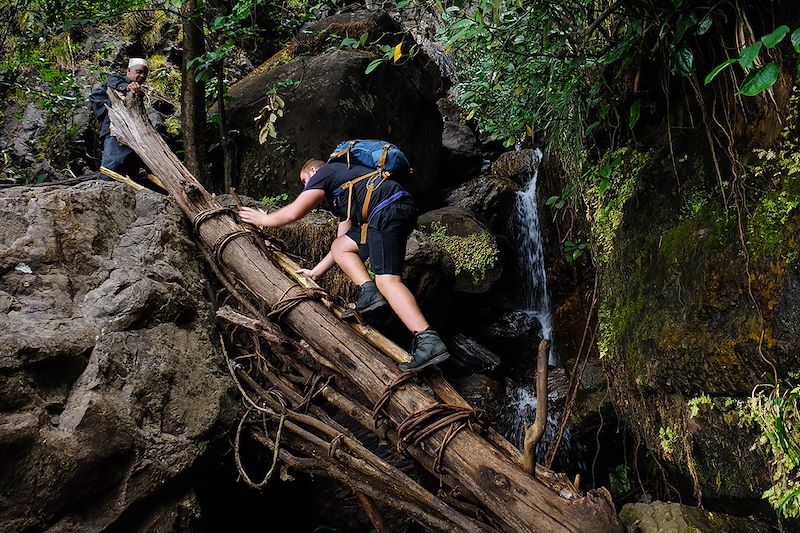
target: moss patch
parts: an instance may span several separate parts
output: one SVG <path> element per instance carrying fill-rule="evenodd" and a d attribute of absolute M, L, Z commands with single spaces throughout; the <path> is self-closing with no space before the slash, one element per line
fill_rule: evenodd
<path fill-rule="evenodd" d="M 489 232 L 480 232 L 471 234 L 465 237 L 449 235 L 444 225 L 435 221 L 431 226 L 430 239 L 450 256 L 455 266 L 455 276 L 465 271 L 470 274 L 474 283 L 478 284 L 482 282 L 488 270 L 494 267 L 497 261 L 499 252 L 494 240 Z"/>

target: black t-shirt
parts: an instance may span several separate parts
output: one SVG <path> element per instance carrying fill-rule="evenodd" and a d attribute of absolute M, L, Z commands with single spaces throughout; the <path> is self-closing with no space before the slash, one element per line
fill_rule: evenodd
<path fill-rule="evenodd" d="M 305 190 L 316 189 L 323 190 L 334 214 L 341 220 L 347 220 L 348 190 L 341 190 L 342 184 L 374 171 L 371 168 L 353 164 L 348 168 L 347 163 L 327 163 L 317 171 L 305 186 Z M 377 179 L 380 184 L 373 192 L 369 204 L 369 213 L 372 214 L 378 208 L 383 207 L 383 202 L 393 201 L 402 197 L 410 197 L 409 193 L 397 182 L 391 179 L 367 178 L 354 185 L 350 209 L 350 218 L 356 224 L 362 224 L 362 208 L 366 193 L 366 187 L 368 182 L 373 179 Z"/>

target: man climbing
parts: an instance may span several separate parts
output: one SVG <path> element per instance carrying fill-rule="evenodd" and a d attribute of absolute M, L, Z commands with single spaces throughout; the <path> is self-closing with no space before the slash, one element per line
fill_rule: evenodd
<path fill-rule="evenodd" d="M 99 89 L 93 92 L 89 98 L 90 106 L 95 115 L 102 124 L 99 132 L 102 149 L 101 166 L 136 180 L 142 164 L 135 152 L 130 148 L 119 143 L 110 133 L 110 121 L 105 104 L 111 105 L 106 91 L 109 87 L 121 92 L 139 92 L 143 90 L 143 86 L 148 74 L 148 62 L 142 58 L 130 58 L 125 76 L 117 74 L 112 74 Z"/>
<path fill-rule="evenodd" d="M 368 179 L 352 185 L 352 197 L 347 201 L 348 194 L 340 194 L 343 184 L 374 171 L 361 165 L 336 162 L 327 163 L 312 159 L 305 163 L 299 175 L 305 189 L 292 203 L 272 213 L 244 207 L 239 211 L 240 220 L 262 227 L 280 227 L 300 219 L 321 203 L 326 196 L 339 220 L 337 235 L 328 254 L 312 269 L 302 269 L 298 272 L 316 281 L 336 263 L 359 288 L 356 300 L 356 311 L 367 316 L 377 314 L 388 305 L 414 335 L 410 353 L 413 360 L 409 363 L 399 365 L 402 370 L 421 368 L 442 362 L 449 357 L 446 346 L 424 317 L 413 295 L 401 280 L 407 239 L 416 224 L 417 210 L 411 195 L 395 180 L 387 179 L 372 191 L 368 209 L 363 209 Z M 368 257 L 372 258 L 372 268 L 376 275 L 373 283 L 363 261 Z M 366 244 L 361 237 L 360 224 L 366 224 Z"/>

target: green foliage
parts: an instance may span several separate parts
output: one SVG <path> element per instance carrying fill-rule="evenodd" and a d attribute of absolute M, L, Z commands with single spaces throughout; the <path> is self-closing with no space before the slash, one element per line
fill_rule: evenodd
<path fill-rule="evenodd" d="M 618 497 L 623 497 L 631 491 L 631 481 L 629 478 L 629 468 L 623 463 L 614 468 L 609 474 L 609 488 L 613 496 Z"/>
<path fill-rule="evenodd" d="M 563 248 L 567 262 L 573 262 L 589 250 L 589 243 L 582 241 L 573 241 L 568 239 L 564 241 Z"/>
<path fill-rule="evenodd" d="M 263 123 L 259 135 L 259 141 L 262 145 L 266 143 L 271 139 L 277 139 L 277 121 L 283 116 L 284 112 L 285 103 L 280 94 L 291 90 L 298 86 L 300 82 L 296 80 L 284 80 L 276 84 L 267 91 L 267 103 L 259 112 L 254 121 Z"/>
<path fill-rule="evenodd" d="M 641 172 L 650 159 L 647 154 L 625 147 L 606 152 L 596 164 L 586 165 L 581 179 L 582 195 L 593 224 L 593 240 L 598 248 L 598 259 L 605 261 L 613 251 L 614 240 L 623 220 L 625 203 L 634 195 Z"/>
<path fill-rule="evenodd" d="M 497 2 L 493 0 L 480 0 L 474 3 L 452 2 L 441 13 L 445 26 L 439 36 L 453 56 L 460 69 L 458 89 L 462 106 L 474 114 L 483 134 L 491 140 L 500 140 L 510 147 L 535 128 L 546 131 L 555 144 L 566 142 L 565 153 L 571 148 L 580 147 L 587 118 L 591 111 L 601 112 L 609 102 L 610 95 L 603 93 L 601 77 L 605 66 L 624 56 L 640 36 L 635 30 L 613 35 L 618 47 L 611 48 L 608 41 L 597 33 L 581 35 L 581 30 L 590 23 L 587 1 L 533 2 Z"/>
<path fill-rule="evenodd" d="M 181 99 L 181 73 L 179 68 L 167 62 L 167 58 L 161 54 L 148 55 L 149 70 L 147 80 L 147 85 L 152 89 L 156 96 L 163 98 L 177 107 L 180 103 Z"/>
<path fill-rule="evenodd" d="M 675 450 L 675 446 L 679 438 L 671 427 L 659 427 L 659 444 L 666 457 L 671 457 Z"/>
<path fill-rule="evenodd" d="M 740 52 L 738 57 L 726 60 L 715 67 L 706 77 L 704 81 L 706 85 L 712 82 L 717 75 L 732 65 L 738 63 L 740 67 L 746 71 L 756 68 L 747 74 L 739 89 L 739 94 L 746 96 L 755 96 L 769 89 L 776 83 L 781 67 L 774 61 L 762 65 L 759 55 L 763 48 L 770 49 L 774 48 L 790 33 L 790 28 L 785 25 L 781 25 L 752 44 L 743 48 Z M 800 53 L 800 27 L 792 33 L 790 40 L 796 52 Z"/>
<path fill-rule="evenodd" d="M 755 211 L 748 221 L 747 231 L 748 249 L 762 256 L 771 256 L 780 251 L 784 242 L 783 229 L 789 217 L 800 204 L 800 196 L 790 194 L 786 191 L 770 191 L 762 197 Z M 797 258 L 796 252 L 786 258 L 793 263 Z"/>
<path fill-rule="evenodd" d="M 787 263 L 793 263 L 799 259 L 796 234 L 798 211 L 800 204 L 800 146 L 797 139 L 798 123 L 797 110 L 787 118 L 786 127 L 782 133 L 782 139 L 773 148 L 753 150 L 757 160 L 747 167 L 745 175 L 759 197 L 746 222 L 746 233 L 748 249 L 758 257 L 781 258 Z M 789 102 L 795 110 L 800 102 L 800 89 L 795 87 Z"/>
<path fill-rule="evenodd" d="M 710 396 L 704 394 L 700 396 L 690 399 L 687 404 L 690 410 L 690 418 L 694 418 L 699 415 L 701 407 L 705 406 L 710 409 L 714 406 L 710 397 Z"/>
<path fill-rule="evenodd" d="M 278 207 L 286 205 L 289 201 L 289 197 L 287 193 L 284 193 L 271 196 L 265 196 L 260 199 L 261 203 L 269 206 L 273 206 Z"/>
<path fill-rule="evenodd" d="M 498 250 L 494 241 L 488 232 L 481 232 L 472 234 L 466 237 L 448 235 L 446 227 L 440 223 L 434 222 L 431 227 L 430 239 L 452 258 L 455 268 L 456 276 L 463 271 L 469 272 L 474 282 L 479 283 L 483 280 L 486 271 L 494 266 L 498 257 Z"/>
<path fill-rule="evenodd" d="M 800 374 L 791 374 L 783 381 L 778 380 L 758 386 L 749 400 L 741 409 L 741 424 L 756 426 L 762 432 L 754 447 L 759 446 L 766 450 L 772 458 L 773 484 L 763 495 L 778 513 L 787 518 L 800 518 Z"/>

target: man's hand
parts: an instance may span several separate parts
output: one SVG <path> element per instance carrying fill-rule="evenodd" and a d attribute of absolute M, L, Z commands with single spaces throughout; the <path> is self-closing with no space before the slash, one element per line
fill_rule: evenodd
<path fill-rule="evenodd" d="M 143 88 L 143 87 L 140 83 L 136 82 L 130 82 L 132 83 L 128 84 L 127 90 L 133 92 L 140 92 Z"/>
<path fill-rule="evenodd" d="M 298 274 L 311 279 L 312 280 L 316 281 L 321 275 L 322 274 L 316 273 L 314 269 L 299 269 L 294 272 Z"/>
<path fill-rule="evenodd" d="M 265 212 L 247 207 L 241 207 L 238 213 L 239 217 L 242 222 L 249 223 L 259 227 L 267 227 L 268 216 Z"/>

